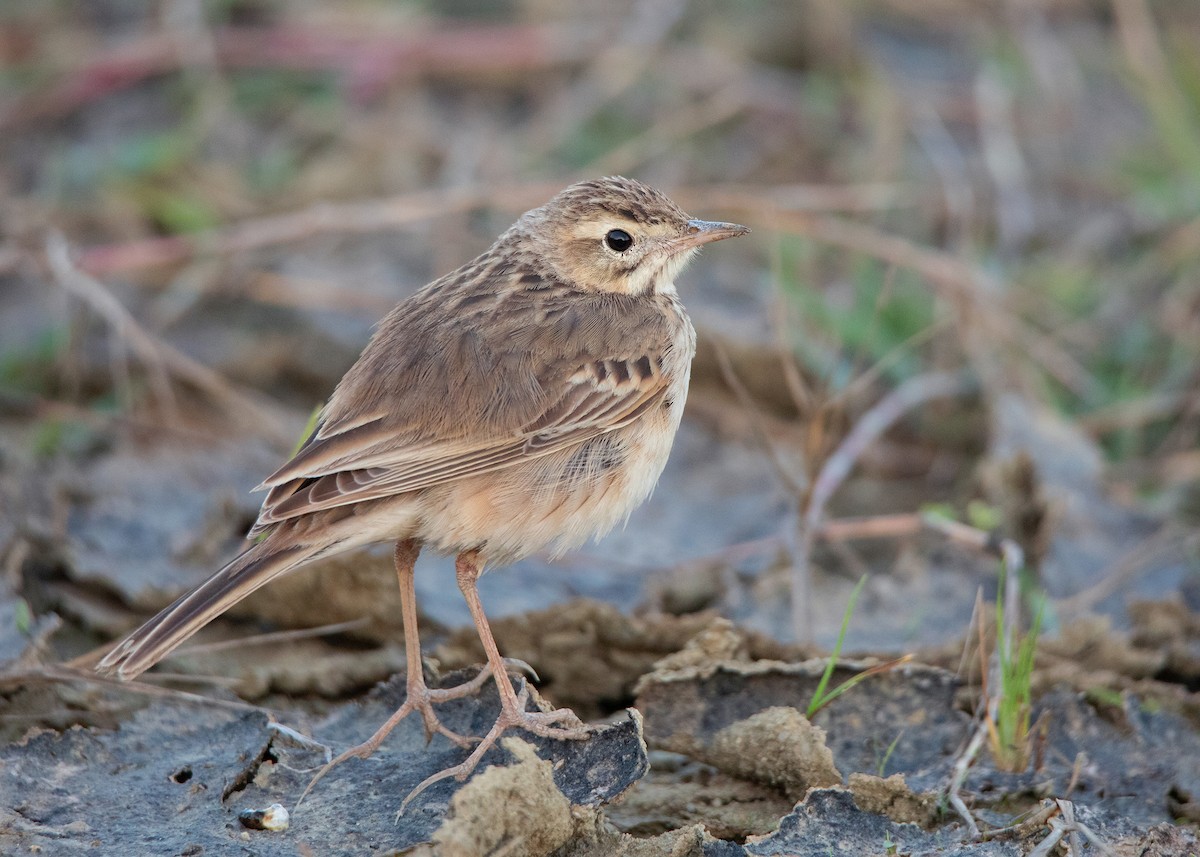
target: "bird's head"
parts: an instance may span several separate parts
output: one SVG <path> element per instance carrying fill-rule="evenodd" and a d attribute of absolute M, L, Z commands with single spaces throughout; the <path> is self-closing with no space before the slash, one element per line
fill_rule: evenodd
<path fill-rule="evenodd" d="M 581 182 L 567 187 L 545 205 L 526 214 L 517 225 L 524 227 L 529 239 L 539 244 L 535 251 L 553 267 L 555 277 L 580 289 L 638 295 L 671 289 L 676 275 L 703 244 L 749 233 L 749 228 L 736 224 L 692 219 L 658 189 L 631 179 L 612 177 Z"/>

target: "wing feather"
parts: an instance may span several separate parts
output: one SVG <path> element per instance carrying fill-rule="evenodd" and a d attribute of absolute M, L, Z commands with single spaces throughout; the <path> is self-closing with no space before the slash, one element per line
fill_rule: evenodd
<path fill-rule="evenodd" d="M 321 510 L 393 496 L 491 472 L 580 445 L 597 436 L 627 425 L 666 397 L 666 385 L 661 373 L 644 367 L 661 365 L 654 355 L 640 355 L 627 359 L 582 362 L 573 372 L 561 373 L 560 392 L 539 415 L 508 436 L 486 438 L 473 443 L 461 438 L 415 444 L 397 444 L 394 435 L 388 437 L 380 420 L 364 423 L 323 437 L 319 428 L 296 456 L 263 484 L 271 488 L 255 530 L 260 532 L 275 523 Z"/>
<path fill-rule="evenodd" d="M 552 278 L 528 283 L 529 265 L 506 274 L 520 281 L 508 284 L 498 281 L 487 254 L 416 293 L 384 319 L 361 357 L 340 382 L 316 428 L 294 456 L 259 487 L 269 490 L 251 536 L 261 534 L 277 523 L 327 509 L 394 496 L 492 472 L 573 447 L 632 422 L 667 396 L 663 360 L 676 343 L 664 307 L 640 297 L 611 293 L 584 293 Z M 481 292 L 480 282 L 495 286 Z"/>

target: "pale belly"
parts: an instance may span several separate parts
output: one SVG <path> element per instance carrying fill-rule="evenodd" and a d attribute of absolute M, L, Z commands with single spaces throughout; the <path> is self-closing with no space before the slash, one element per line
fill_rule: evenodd
<path fill-rule="evenodd" d="M 492 473 L 430 489 L 424 500 L 424 513 L 414 536 L 439 552 L 452 553 L 479 548 L 487 565 L 502 565 L 548 548 L 554 556 L 603 534 L 626 520 L 651 493 L 666 463 L 678 427 L 686 393 L 686 376 L 678 393 L 665 406 L 642 417 L 638 422 L 594 439 L 581 446 Z"/>

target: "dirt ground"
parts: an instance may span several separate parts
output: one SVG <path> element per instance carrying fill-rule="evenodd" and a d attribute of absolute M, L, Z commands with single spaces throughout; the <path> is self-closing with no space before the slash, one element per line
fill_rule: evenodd
<path fill-rule="evenodd" d="M 1126 0 L 699 2 L 295 3 L 104 0 L 0 7 L 0 854 L 161 854 L 728 857 L 779 855 L 1097 855 L 1193 857 L 1200 853 L 1200 129 L 1200 5 Z M 137 683 L 114 683 L 90 670 L 103 649 L 235 554 L 262 501 L 251 489 L 283 461 L 383 314 L 407 294 L 479 253 L 515 217 L 576 178 L 620 173 L 659 185 L 693 215 L 750 224 L 753 235 L 706 250 L 678 284 L 700 335 L 687 412 L 659 488 L 624 528 L 559 560 L 540 556 L 485 574 L 480 589 L 502 654 L 530 665 L 530 707 L 569 707 L 594 728 L 586 741 L 554 741 L 512 731 L 469 779 L 413 788 L 466 753 L 409 718 L 370 759 L 344 762 L 299 799 L 328 758 L 367 737 L 404 701 L 405 648 L 389 545 L 323 559 L 256 592 Z M 416 578 L 426 677 L 446 687 L 471 679 L 484 656 L 446 558 L 422 556 Z M 438 709 L 450 729 L 482 736 L 497 717 L 499 698 L 492 684 Z M 1024 683 L 1004 670 L 1026 641 Z M 263 826 L 272 805 L 287 809 L 287 826 Z"/>

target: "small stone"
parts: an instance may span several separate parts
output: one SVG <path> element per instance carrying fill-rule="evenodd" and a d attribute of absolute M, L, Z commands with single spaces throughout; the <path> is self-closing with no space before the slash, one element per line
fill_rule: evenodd
<path fill-rule="evenodd" d="M 286 830 L 290 823 L 290 815 L 287 809 L 279 803 L 275 803 L 264 810 L 254 809 L 248 809 L 239 813 L 239 820 L 243 826 L 252 829 L 279 832 Z"/>

